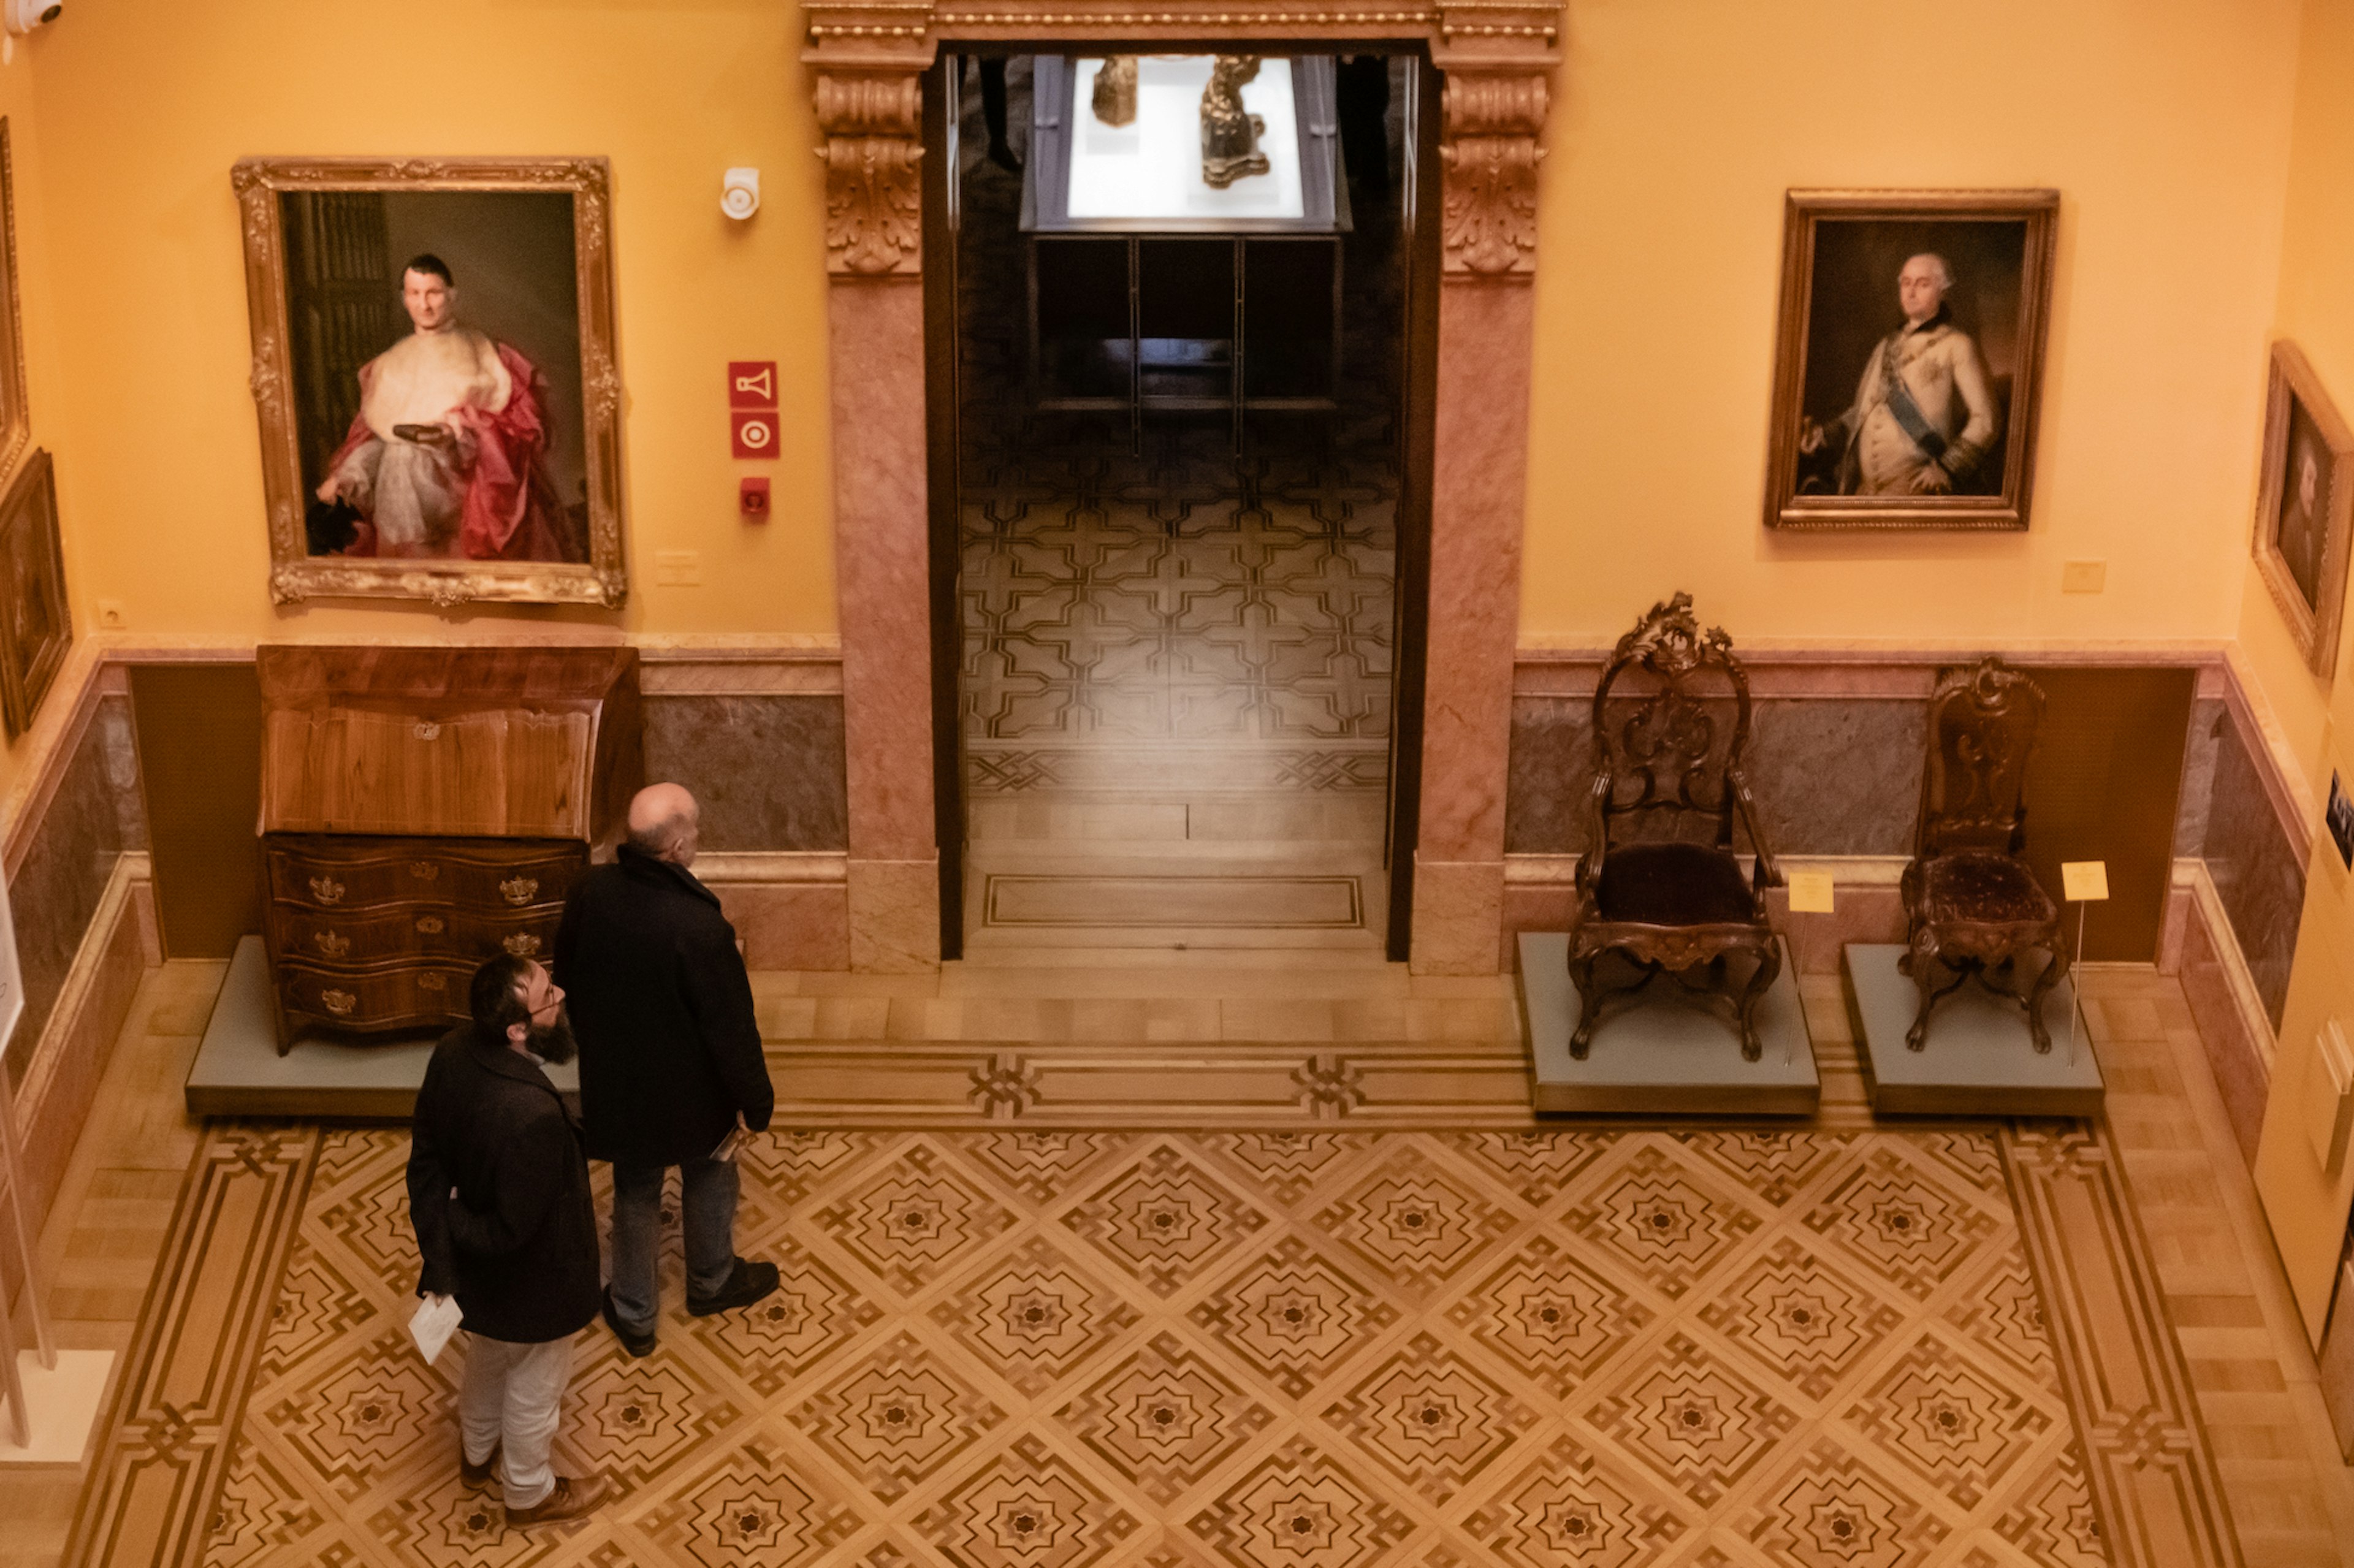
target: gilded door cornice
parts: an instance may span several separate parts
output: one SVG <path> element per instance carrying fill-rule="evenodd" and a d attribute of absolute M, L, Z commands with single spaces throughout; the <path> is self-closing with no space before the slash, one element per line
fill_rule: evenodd
<path fill-rule="evenodd" d="M 838 280 L 913 278 L 920 274 L 921 100 L 915 80 L 943 43 L 1157 44 L 1422 41 L 1446 78 L 1442 137 L 1445 272 L 1449 281 L 1524 281 L 1535 270 L 1536 171 L 1548 101 L 1547 77 L 1559 59 L 1560 0 L 1453 0 L 1425 6 L 1321 6 L 1271 0 L 1182 0 L 1152 9 L 1071 5 L 1070 0 L 985 0 L 981 5 L 901 0 L 808 0 L 805 64 L 811 68 L 827 171 L 827 266 Z"/>

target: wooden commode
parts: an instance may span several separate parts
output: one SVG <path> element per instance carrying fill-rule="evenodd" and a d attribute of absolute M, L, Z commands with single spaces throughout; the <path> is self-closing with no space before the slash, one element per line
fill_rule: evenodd
<path fill-rule="evenodd" d="M 263 710 L 260 803 L 265 936 L 277 1003 L 281 1054 L 306 1028 L 360 1034 L 463 1021 L 472 970 L 500 951 L 540 958 L 550 952 L 566 895 L 596 851 L 612 846 L 643 774 L 637 652 L 618 647 L 263 647 L 257 655 Z"/>

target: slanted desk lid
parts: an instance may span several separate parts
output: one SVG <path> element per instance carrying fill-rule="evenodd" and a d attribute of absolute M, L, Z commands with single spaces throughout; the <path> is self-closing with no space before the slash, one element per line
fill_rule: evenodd
<path fill-rule="evenodd" d="M 599 797 L 600 758 L 635 748 L 636 652 L 609 647 L 384 648 L 263 647 L 257 659 L 263 705 L 260 830 L 266 832 L 552 837 L 594 842 L 608 807 Z"/>

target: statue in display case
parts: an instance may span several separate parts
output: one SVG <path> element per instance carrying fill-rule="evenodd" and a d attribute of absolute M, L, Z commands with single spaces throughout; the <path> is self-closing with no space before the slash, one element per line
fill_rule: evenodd
<path fill-rule="evenodd" d="M 1664 971 L 1684 987 L 1727 1002 L 1744 1060 L 1761 1058 L 1755 1011 L 1782 969 L 1782 951 L 1769 922 L 1766 890 L 1782 883 L 1744 771 L 1744 758 L 1753 723 L 1747 675 L 1722 629 L 1699 630 L 1686 592 L 1651 609 L 1617 644 L 1598 682 L 1591 710 L 1596 764 L 1589 793 L 1589 843 L 1577 870 L 1566 963 L 1582 1004 L 1570 1054 L 1583 1061 L 1609 998 L 1640 990 Z M 1746 875 L 1734 851 L 1736 820 L 1755 855 Z M 1746 958 L 1745 973 L 1727 960 Z"/>
<path fill-rule="evenodd" d="M 1988 991 L 2023 1007 L 2035 1052 L 2052 1049 L 2042 1002 L 2070 966 L 2058 906 L 2024 859 L 2025 773 L 2046 700 L 2033 683 L 1989 655 L 1973 667 L 1948 672 L 1930 697 L 1926 758 L 1914 857 L 1903 874 L 1899 891 L 1907 919 L 1907 947 L 1899 967 L 1919 988 L 1919 1010 L 1905 1039 L 1911 1051 L 1924 1050 L 1935 1003 L 1975 975 Z M 2046 957 L 2023 990 L 2019 960 L 2039 951 Z"/>
<path fill-rule="evenodd" d="M 1133 55 L 1115 55 L 1103 61 L 1094 80 L 1091 101 L 1094 115 L 1101 123 L 1113 128 L 1124 128 L 1132 123 L 1136 118 L 1139 74 L 1138 58 Z"/>
<path fill-rule="evenodd" d="M 1257 77 L 1261 64 L 1258 56 L 1216 56 L 1211 78 L 1204 90 L 1200 110 L 1204 178 L 1212 188 L 1225 189 L 1240 178 L 1268 174 L 1271 164 L 1257 142 L 1266 128 L 1263 117 L 1246 111 L 1240 90 Z"/>

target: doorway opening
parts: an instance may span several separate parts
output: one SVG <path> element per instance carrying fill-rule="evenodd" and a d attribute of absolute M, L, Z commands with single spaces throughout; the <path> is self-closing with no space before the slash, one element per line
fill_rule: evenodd
<path fill-rule="evenodd" d="M 1436 313 L 1435 74 L 1417 53 L 1225 56 L 1200 46 L 1188 56 L 1036 49 L 944 56 L 929 77 L 926 277 L 930 376 L 936 792 L 939 811 L 943 956 L 1011 960 L 1074 949 L 1300 950 L 1405 959 L 1418 773 L 1428 513 L 1429 346 Z M 1257 145 L 1215 144 L 1208 122 L 1238 101 Z"/>

